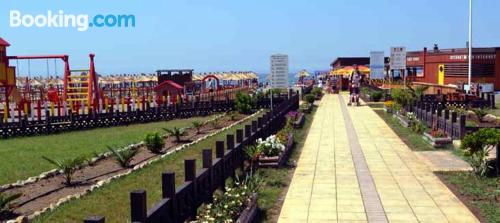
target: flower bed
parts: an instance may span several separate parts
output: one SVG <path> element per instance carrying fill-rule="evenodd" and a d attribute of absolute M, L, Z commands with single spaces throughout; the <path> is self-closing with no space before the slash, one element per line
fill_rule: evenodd
<path fill-rule="evenodd" d="M 224 192 L 218 191 L 213 195 L 213 202 L 202 207 L 198 212 L 195 222 L 228 222 L 249 223 L 254 221 L 257 214 L 258 206 L 257 199 L 258 201 L 258 196 L 257 192 L 263 182 L 261 177 L 259 175 L 249 173 L 243 182 L 236 181 L 233 186 L 226 187 Z"/>
<path fill-rule="evenodd" d="M 293 137 L 293 133 L 289 133 L 287 139 L 286 145 L 282 144 L 277 140 L 271 136 L 265 141 L 258 141 L 259 146 L 263 146 L 268 148 L 263 149 L 263 151 L 258 160 L 258 167 L 269 167 L 276 168 L 283 165 L 287 159 L 294 142 Z"/>
<path fill-rule="evenodd" d="M 305 120 L 305 116 L 304 113 L 295 111 L 290 111 L 287 116 L 290 120 L 292 123 L 294 128 L 301 128 Z"/>
<path fill-rule="evenodd" d="M 441 148 L 447 145 L 452 143 L 452 139 L 441 131 L 442 130 L 437 130 L 442 132 L 438 133 L 439 132 L 432 133 L 434 132 L 424 132 L 423 134 L 423 138 L 427 141 L 435 148 Z"/>

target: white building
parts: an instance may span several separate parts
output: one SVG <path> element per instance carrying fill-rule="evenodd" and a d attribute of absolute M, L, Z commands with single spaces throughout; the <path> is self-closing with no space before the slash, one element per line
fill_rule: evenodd
<path fill-rule="evenodd" d="M 289 81 L 288 79 L 289 73 L 288 56 L 283 54 L 274 54 L 276 55 L 271 55 L 271 87 L 274 88 L 288 88 L 289 86 Z"/>

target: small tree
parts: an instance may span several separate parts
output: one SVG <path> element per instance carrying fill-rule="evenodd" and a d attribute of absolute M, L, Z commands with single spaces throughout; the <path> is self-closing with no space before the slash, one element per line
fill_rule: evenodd
<path fill-rule="evenodd" d="M 86 159 L 85 156 L 80 156 L 72 159 L 68 159 L 61 161 L 56 160 L 48 158 L 48 157 L 43 156 L 41 157 L 54 165 L 64 174 L 65 182 L 66 185 L 72 185 L 72 181 L 74 173 L 77 171 L 80 166 L 84 164 Z"/>
<path fill-rule="evenodd" d="M 165 144 L 165 143 L 162 136 L 157 132 L 153 133 L 151 133 L 147 134 L 144 140 L 146 148 L 153 153 L 158 154 L 162 153 L 163 148 Z"/>
<path fill-rule="evenodd" d="M 254 101 L 250 95 L 239 92 L 238 92 L 236 96 L 235 103 L 235 107 L 238 112 L 242 114 L 250 114 L 254 105 Z"/>
<path fill-rule="evenodd" d="M 0 215 L 4 213 L 12 213 L 12 209 L 17 205 L 12 202 L 14 201 L 22 196 L 22 194 L 20 193 L 18 193 L 10 195 L 6 195 L 0 192 Z"/>
<path fill-rule="evenodd" d="M 130 163 L 134 157 L 138 154 L 139 150 L 135 148 L 128 149 L 122 150 L 116 150 L 108 146 L 108 150 L 112 152 L 115 157 L 116 161 L 120 166 L 124 168 L 128 168 L 131 167 Z"/>
<path fill-rule="evenodd" d="M 197 132 L 197 134 L 201 134 L 201 129 L 204 125 L 205 124 L 199 121 L 193 121 L 192 124 L 193 127 L 196 128 Z"/>
<path fill-rule="evenodd" d="M 184 128 L 181 128 L 175 127 L 171 129 L 165 128 L 162 129 L 167 132 L 169 135 L 170 136 L 174 136 L 176 138 L 176 142 L 178 143 L 181 142 L 181 137 L 187 134 Z"/>

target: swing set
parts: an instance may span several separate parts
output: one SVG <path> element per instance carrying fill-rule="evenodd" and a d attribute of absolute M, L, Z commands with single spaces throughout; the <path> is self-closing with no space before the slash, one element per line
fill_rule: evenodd
<path fill-rule="evenodd" d="M 89 54 L 90 61 L 90 65 L 89 69 L 70 70 L 69 55 L 49 55 L 27 56 L 8 56 L 7 60 L 16 60 L 19 67 L 18 60 L 28 60 L 28 75 L 30 75 L 31 69 L 31 60 L 47 60 L 47 71 L 49 75 L 49 60 L 54 58 L 54 64 L 59 59 L 63 61 L 64 65 L 64 76 L 62 96 L 62 100 L 60 100 L 60 91 L 53 86 L 49 86 L 46 97 L 41 96 L 40 99 L 47 98 L 52 103 L 59 103 L 68 104 L 73 112 L 81 106 L 86 106 L 89 108 L 97 109 L 99 105 L 99 90 L 97 76 L 95 71 L 94 60 L 95 54 Z M 28 83 L 25 90 L 31 91 Z M 29 98 L 23 98 L 22 101 L 29 101 Z"/>

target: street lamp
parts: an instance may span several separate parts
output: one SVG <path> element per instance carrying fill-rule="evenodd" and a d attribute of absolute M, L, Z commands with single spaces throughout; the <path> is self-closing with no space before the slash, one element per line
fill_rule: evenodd
<path fill-rule="evenodd" d="M 472 67 L 472 0 L 469 0 L 469 33 L 468 52 L 468 80 L 469 92 L 471 88 Z"/>

